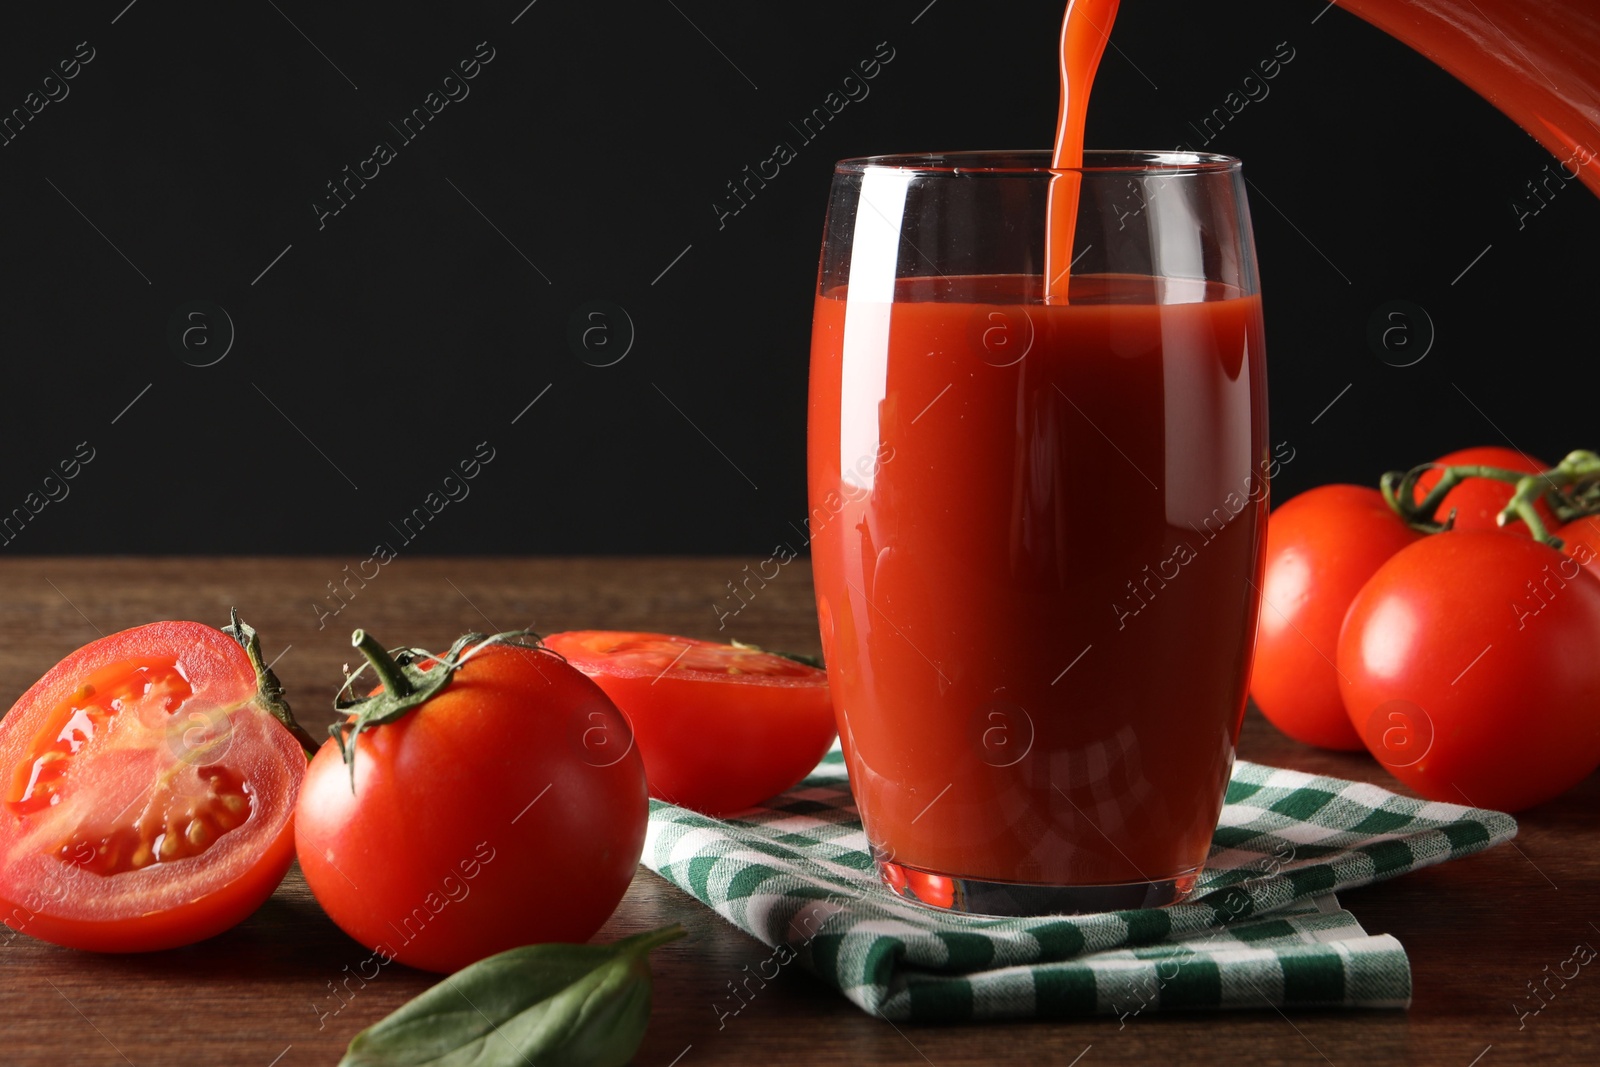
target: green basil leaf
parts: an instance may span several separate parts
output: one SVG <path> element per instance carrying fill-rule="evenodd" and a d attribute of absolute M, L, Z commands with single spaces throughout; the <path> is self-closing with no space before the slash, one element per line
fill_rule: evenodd
<path fill-rule="evenodd" d="M 442 981 L 353 1039 L 339 1067 L 621 1067 L 631 1059 L 643 1038 L 651 1006 L 651 979 L 647 956 L 653 948 L 685 936 L 677 924 L 605 945 L 540 944 L 513 949 L 474 963 Z"/>

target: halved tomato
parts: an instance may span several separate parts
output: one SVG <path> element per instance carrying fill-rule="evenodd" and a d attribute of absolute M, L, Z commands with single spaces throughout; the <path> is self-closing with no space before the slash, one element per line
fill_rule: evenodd
<path fill-rule="evenodd" d="M 69 947 L 112 952 L 155 950 L 188 944 L 221 933 L 249 915 L 275 890 L 293 859 L 292 814 L 307 760 L 275 680 L 261 661 L 254 631 L 236 621 L 235 636 L 199 623 L 175 621 L 144 625 L 90 643 L 60 662 L 24 694 L 0 723 L 0 920 L 21 932 Z"/>
<path fill-rule="evenodd" d="M 572 631 L 545 637 L 543 643 L 594 680 L 629 718 L 644 763 L 651 796 L 718 817 L 745 809 L 794 785 L 815 767 L 837 736 L 825 671 L 763 650 L 656 633 Z"/>

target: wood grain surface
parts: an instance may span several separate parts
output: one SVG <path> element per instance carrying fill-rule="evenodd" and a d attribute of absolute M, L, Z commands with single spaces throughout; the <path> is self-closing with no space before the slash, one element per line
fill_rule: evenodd
<path fill-rule="evenodd" d="M 899 1026 L 869 1017 L 800 969 L 788 967 L 738 1014 L 720 1021 L 713 1006 L 743 969 L 770 951 L 643 868 L 599 941 L 678 921 L 690 936 L 656 953 L 656 1009 L 636 1064 L 983 1064 L 993 1063 L 1348 1064 L 1399 1063 L 1496 1067 L 1507 1063 L 1600 1063 L 1596 1042 L 1600 971 L 1588 966 L 1572 981 L 1544 983 L 1581 942 L 1600 944 L 1600 868 L 1596 778 L 1524 817 L 1514 844 L 1341 896 L 1369 932 L 1397 935 L 1413 960 L 1415 999 L 1409 1012 L 1261 1011 L 951 1027 Z M 234 605 L 257 627 L 299 714 L 315 734 L 328 722 L 352 628 L 368 627 L 386 643 L 442 647 L 467 629 L 627 628 L 715 635 L 716 605 L 747 561 L 730 559 L 397 559 L 364 585 L 342 583 L 357 561 L 338 559 L 49 559 L 0 561 L 0 692 L 8 704 L 61 656 L 99 635 L 157 619 L 185 617 L 220 625 Z M 369 955 L 321 914 L 296 870 L 257 915 L 221 937 L 180 951 L 121 957 L 76 953 L 0 929 L 0 1066 L 201 1064 L 205 1067 L 295 1067 L 335 1064 L 349 1038 L 431 984 L 436 978 L 392 964 L 352 995 L 336 999 L 332 988 Z M 771 647 L 817 651 L 809 570 L 794 561 L 731 620 L 727 633 Z M 1369 757 L 1314 751 L 1283 738 L 1251 710 L 1240 749 L 1245 759 L 1398 786 Z M 1515 1005 L 1531 1008 L 1529 982 L 1547 989 L 1541 1012 L 1519 1019 Z M 339 585 L 347 605 L 332 613 L 329 583 Z"/>

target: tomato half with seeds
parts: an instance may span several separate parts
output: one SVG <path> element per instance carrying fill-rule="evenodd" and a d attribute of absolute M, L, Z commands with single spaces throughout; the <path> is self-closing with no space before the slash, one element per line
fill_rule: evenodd
<path fill-rule="evenodd" d="M 656 633 L 601 631 L 570 631 L 546 637 L 542 642 L 599 684 L 630 720 L 644 764 L 651 796 L 717 817 L 746 809 L 793 786 L 809 773 L 831 746 L 837 734 L 825 671 L 760 649 Z"/>
<path fill-rule="evenodd" d="M 199 623 L 170 620 L 130 629 L 91 643 L 64 659 L 26 692 L 0 723 L 0 920 L 23 933 L 66 946 L 97 951 L 132 952 L 176 947 L 208 938 L 237 924 L 258 908 L 280 883 L 293 858 L 292 814 L 308 760 L 301 743 L 275 714 L 292 723 L 249 627 L 238 627 L 239 638 Z"/>

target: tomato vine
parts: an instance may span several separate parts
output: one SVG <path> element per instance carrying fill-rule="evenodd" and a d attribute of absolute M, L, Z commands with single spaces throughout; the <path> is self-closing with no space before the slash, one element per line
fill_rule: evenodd
<path fill-rule="evenodd" d="M 1600 453 L 1575 449 L 1553 468 L 1531 474 L 1492 466 L 1423 464 L 1406 471 L 1393 471 L 1383 474 L 1379 487 L 1386 504 L 1408 525 L 1424 533 L 1438 533 L 1452 528 L 1454 512 L 1440 522 L 1435 514 L 1449 492 L 1471 477 L 1495 480 L 1514 486 L 1512 497 L 1496 518 L 1501 526 L 1521 519 L 1534 539 L 1561 550 L 1563 542 L 1551 532 L 1536 506 L 1542 500 L 1561 524 L 1586 516 L 1600 513 Z M 1419 479 L 1432 469 L 1442 472 L 1438 481 L 1420 501 L 1416 498 Z"/>

